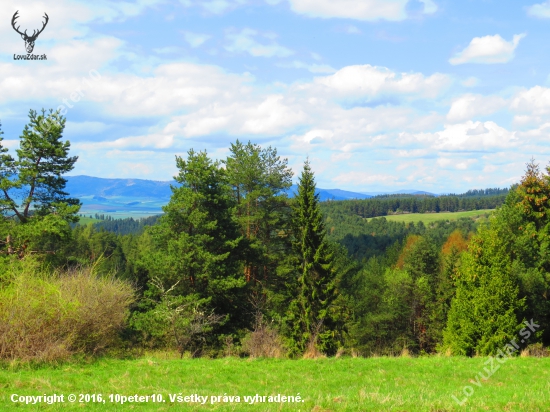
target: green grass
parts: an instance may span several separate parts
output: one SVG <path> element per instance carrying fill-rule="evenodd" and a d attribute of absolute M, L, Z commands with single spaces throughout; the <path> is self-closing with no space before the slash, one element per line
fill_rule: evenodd
<path fill-rule="evenodd" d="M 219 411 L 388 411 L 547 411 L 550 404 L 550 358 L 515 358 L 507 361 L 487 380 L 480 379 L 479 387 L 471 382 L 486 366 L 486 358 L 434 357 L 408 358 L 350 358 L 311 360 L 285 360 L 263 359 L 253 360 L 229 358 L 215 360 L 201 359 L 165 359 L 149 357 L 131 360 L 104 359 L 88 364 L 66 364 L 54 367 L 0 369 L 0 410 L 41 411 L 74 410 L 123 411 L 169 411 L 174 410 Z M 169 394 L 212 396 L 216 395 L 241 396 L 241 403 L 210 403 L 210 398 L 205 405 L 169 402 Z M 13 393 L 20 395 L 64 394 L 66 402 L 49 406 L 14 404 L 9 400 Z M 166 403 L 129 403 L 119 405 L 108 402 L 108 394 L 118 394 L 126 396 L 162 394 Z M 245 404 L 243 396 L 265 395 L 300 395 L 305 402 L 293 403 L 259 403 L 255 405 Z M 107 403 L 70 404 L 66 399 L 69 394 L 102 394 Z M 464 386 L 472 387 L 473 392 L 462 407 L 452 399 L 452 395 L 462 400 Z"/>
<path fill-rule="evenodd" d="M 81 225 L 86 225 L 90 223 L 93 223 L 100 222 L 100 220 L 94 218 L 86 217 L 79 217 L 79 222 L 77 222 Z"/>
<path fill-rule="evenodd" d="M 441 220 L 455 220 L 466 217 L 471 218 L 477 218 L 489 214 L 495 210 L 492 209 L 485 209 L 481 210 L 458 212 L 423 213 L 404 214 L 384 216 L 388 221 L 403 222 L 408 223 L 412 222 L 416 223 L 422 221 L 426 224 Z M 366 220 L 370 220 L 374 218 L 369 218 Z"/>

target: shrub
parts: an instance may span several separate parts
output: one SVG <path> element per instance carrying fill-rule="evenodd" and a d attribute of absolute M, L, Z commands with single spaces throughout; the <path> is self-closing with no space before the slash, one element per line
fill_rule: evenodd
<path fill-rule="evenodd" d="M 287 352 L 282 339 L 277 330 L 266 322 L 262 314 L 259 311 L 255 316 L 255 321 L 254 330 L 248 333 L 242 340 L 242 347 L 243 351 L 253 358 L 265 357 L 268 358 L 281 358 L 286 356 Z"/>
<path fill-rule="evenodd" d="M 52 275 L 40 274 L 30 274 L 26 271 L 15 275 L 13 281 L 0 290 L 0 359 L 11 359 L 46 361 L 63 360 L 75 354 L 98 354 L 117 343 L 119 332 L 124 325 L 128 314 L 128 309 L 134 298 L 132 286 L 111 276 L 103 277 L 95 274 L 93 268 L 81 268 L 66 272 L 59 272 Z"/>
<path fill-rule="evenodd" d="M 150 306 L 148 311 L 134 313 L 130 321 L 132 329 L 141 333 L 142 342 L 152 348 L 161 348 L 171 347 L 177 349 L 182 358 L 185 352 L 189 352 L 191 357 L 203 356 L 207 341 L 212 335 L 213 329 L 218 325 L 223 323 L 225 316 L 216 314 L 213 310 L 208 308 L 209 299 L 201 299 L 197 294 L 184 296 L 172 294 L 179 281 L 167 290 L 159 278 L 153 278 L 150 283 L 151 287 L 157 289 L 160 294 L 160 301 L 148 298 L 143 301 Z"/>
<path fill-rule="evenodd" d="M 245 336 L 242 341 L 242 347 L 243 351 L 249 354 L 253 358 L 265 357 L 268 358 L 281 358 L 285 356 L 287 351 L 285 349 L 280 336 L 276 330 L 266 325 L 263 325 Z"/>

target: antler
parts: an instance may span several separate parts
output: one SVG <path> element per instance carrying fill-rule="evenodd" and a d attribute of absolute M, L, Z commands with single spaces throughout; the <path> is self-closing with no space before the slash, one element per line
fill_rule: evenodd
<path fill-rule="evenodd" d="M 26 30 L 25 33 L 23 33 L 18 30 L 20 26 L 19 26 L 16 28 L 15 26 L 16 20 L 19 16 L 18 15 L 18 11 L 16 11 L 12 18 L 12 26 L 16 32 L 23 36 L 26 36 Z"/>
<path fill-rule="evenodd" d="M 43 13 L 46 15 L 42 16 L 45 18 L 45 23 L 44 21 L 43 26 L 37 34 L 37 35 L 41 33 L 44 29 L 48 23 L 49 21 L 49 15 L 48 17 L 47 13 Z"/>
<path fill-rule="evenodd" d="M 34 39 L 43 31 L 47 24 L 49 20 L 47 13 L 45 13 L 45 16 L 43 16 L 45 19 L 45 23 L 44 21 L 43 26 L 35 35 L 36 30 L 33 30 L 33 35 L 29 37 L 33 39 Z"/>

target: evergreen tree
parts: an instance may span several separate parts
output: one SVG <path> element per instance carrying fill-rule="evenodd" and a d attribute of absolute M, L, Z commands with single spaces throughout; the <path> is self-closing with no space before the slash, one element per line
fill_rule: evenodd
<path fill-rule="evenodd" d="M 241 233 L 250 243 L 252 253 L 247 257 L 244 272 L 247 282 L 260 282 L 269 289 L 278 288 L 276 274 L 278 264 L 289 249 L 287 232 L 289 232 L 290 212 L 286 191 L 291 185 L 292 171 L 288 166 L 286 159 L 281 159 L 277 154 L 277 150 L 270 147 L 262 149 L 259 145 L 250 143 L 244 144 L 238 140 L 230 147 L 230 155 L 225 162 L 228 181 L 232 188 L 232 192 L 236 205 L 236 216 L 241 228 Z"/>
<path fill-rule="evenodd" d="M 525 306 L 525 298 L 520 298 L 517 279 L 512 270 L 512 263 L 506 240 L 495 230 L 481 227 L 477 235 L 472 238 L 468 251 L 464 253 L 461 265 L 456 278 L 456 295 L 452 300 L 446 328 L 444 332 L 444 349 L 450 349 L 453 354 L 471 356 L 476 354 L 483 355 L 495 354 L 500 348 L 514 338 L 521 327 L 519 317 Z"/>
<path fill-rule="evenodd" d="M 337 280 L 333 260 L 333 255 L 327 242 L 323 216 L 320 209 L 319 200 L 319 195 L 315 193 L 315 187 L 314 175 L 308 161 L 306 161 L 299 180 L 298 191 L 293 208 L 296 237 L 295 249 L 298 257 L 299 267 L 299 275 L 297 285 L 297 296 L 290 308 L 291 312 L 290 319 L 293 324 L 293 339 L 298 349 L 303 352 L 309 344 L 316 343 L 317 348 L 326 353 L 334 353 L 334 337 L 337 332 L 334 327 L 334 321 L 330 309 L 336 297 Z"/>
<path fill-rule="evenodd" d="M 51 213 L 63 214 L 67 218 L 76 223 L 80 202 L 76 199 L 68 198 L 68 193 L 64 192 L 66 180 L 62 175 L 71 171 L 78 157 L 69 157 L 70 143 L 61 141 L 66 119 L 57 112 L 50 111 L 48 115 L 44 109 L 40 115 L 32 109 L 29 113 L 29 123 L 25 126 L 20 142 L 20 147 L 17 151 L 17 160 L 5 158 L 3 168 L 11 170 L 11 175 L 4 178 L 2 184 L 3 203 L 13 212 L 22 223 L 27 223 L 32 212 L 42 216 Z M 24 199 L 19 205 L 16 201 L 17 197 Z"/>
<path fill-rule="evenodd" d="M 70 232 L 69 223 L 78 221 L 78 213 L 80 206 L 78 199 L 69 198 L 65 190 L 66 180 L 62 175 L 73 170 L 77 157 L 69 157 L 70 142 L 62 140 L 66 119 L 57 112 L 42 110 L 41 115 L 31 109 L 29 113 L 29 122 L 25 127 L 20 138 L 20 148 L 16 150 L 17 160 L 10 156 L 0 143 L 0 240 L 0 245 L 4 246 L 0 253 L 17 256 L 21 258 L 32 252 L 46 252 L 52 254 L 69 238 Z"/>
<path fill-rule="evenodd" d="M 150 278 L 159 278 L 167 289 L 177 284 L 173 292 L 185 296 L 193 294 L 202 299 L 208 299 L 212 308 L 220 315 L 226 315 L 230 318 L 226 326 L 247 326 L 245 289 L 246 285 L 242 274 L 241 257 L 246 248 L 246 243 L 240 235 L 238 226 L 232 215 L 234 204 L 226 178 L 225 171 L 218 163 L 209 159 L 206 152 L 197 153 L 190 149 L 187 160 L 176 157 L 179 174 L 174 178 L 180 185 L 172 188 L 173 193 L 169 204 L 163 208 L 165 214 L 160 219 L 159 225 L 150 228 L 153 248 L 144 258 Z"/>

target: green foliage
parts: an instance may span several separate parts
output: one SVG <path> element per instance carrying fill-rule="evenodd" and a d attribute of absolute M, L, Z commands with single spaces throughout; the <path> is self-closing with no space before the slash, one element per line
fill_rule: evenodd
<path fill-rule="evenodd" d="M 152 227 L 150 231 L 152 246 L 145 254 L 143 261 L 151 279 L 157 277 L 165 284 L 178 284 L 175 293 L 181 296 L 196 295 L 201 299 L 210 299 L 210 305 L 218 315 L 229 315 L 229 320 L 224 327 L 248 324 L 244 312 L 247 306 L 246 293 L 246 283 L 242 275 L 242 257 L 246 253 L 247 243 L 240 234 L 238 226 L 231 213 L 234 205 L 227 183 L 225 170 L 208 158 L 206 152 L 197 153 L 190 149 L 187 160 L 177 157 L 176 162 L 180 173 L 175 178 L 180 187 L 172 187 L 173 195 L 168 205 L 164 207 L 165 214 L 161 217 L 159 225 Z"/>
<path fill-rule="evenodd" d="M 307 160 L 299 180 L 296 202 L 293 207 L 296 236 L 295 248 L 299 261 L 299 273 L 295 300 L 291 303 L 289 319 L 293 326 L 292 336 L 298 350 L 304 351 L 307 345 L 313 342 L 317 344 L 318 349 L 326 353 L 335 353 L 337 343 L 334 338 L 337 333 L 330 309 L 336 298 L 337 276 L 334 266 L 334 256 L 327 241 L 323 218 L 319 204 L 319 196 L 315 192 L 315 183 L 313 173 Z"/>
<path fill-rule="evenodd" d="M 324 202 L 322 206 L 324 214 L 330 215 L 341 213 L 352 215 L 356 215 L 363 218 L 369 218 L 388 215 L 395 213 L 428 213 L 451 212 L 468 211 L 486 209 L 494 209 L 503 204 L 506 198 L 507 189 L 504 193 L 494 194 L 494 192 L 489 191 L 487 195 L 479 193 L 476 195 L 453 195 L 433 197 L 434 196 L 423 196 L 399 195 L 387 197 L 377 197 L 368 199 Z"/>
<path fill-rule="evenodd" d="M 154 348 L 159 347 L 163 348 L 170 347 L 177 349 L 181 357 L 187 351 L 194 357 L 200 354 L 207 342 L 207 335 L 212 332 L 213 328 L 223 321 L 223 316 L 217 315 L 207 308 L 210 299 L 202 299 L 195 295 L 182 296 L 173 294 L 173 290 L 177 287 L 177 283 L 167 290 L 159 279 L 153 279 L 150 284 L 160 295 L 160 301 L 150 300 L 151 308 L 144 312 L 134 312 L 130 323 L 133 328 L 142 334 L 142 341 Z"/>
<path fill-rule="evenodd" d="M 22 258 L 31 253 L 46 253 L 53 254 L 67 238 L 70 231 L 69 223 L 78 221 L 76 214 L 80 207 L 79 201 L 68 197 L 67 193 L 63 191 L 66 181 L 62 175 L 72 170 L 78 157 L 69 157 L 70 142 L 61 140 L 66 120 L 57 112 L 42 110 L 41 115 L 31 109 L 29 113 L 29 122 L 25 127 L 20 138 L 20 148 L 16 150 L 17 160 L 7 153 L 6 149 L 2 147 L 0 137 L 0 236 L 3 247 L 0 252 L 4 254 L 15 254 Z"/>
<path fill-rule="evenodd" d="M 259 146 L 249 142 L 245 145 L 238 140 L 230 146 L 230 156 L 224 161 L 227 174 L 227 181 L 232 189 L 232 194 L 235 204 L 235 217 L 239 224 L 242 236 L 248 240 L 250 246 L 249 253 L 245 258 L 245 280 L 252 283 L 254 287 L 259 281 L 267 291 L 280 288 L 280 279 L 278 279 L 276 267 L 289 249 L 290 213 L 288 198 L 285 192 L 291 185 L 292 171 L 288 166 L 288 161 L 279 157 L 276 150 L 270 147 L 263 149 Z"/>
<path fill-rule="evenodd" d="M 523 319 L 533 319 L 541 325 L 540 330 L 530 339 L 530 343 L 541 342 L 548 345 L 550 341 L 550 306 L 548 298 L 550 290 L 550 214 L 550 176 L 540 172 L 538 165 L 532 161 L 527 164 L 526 172 L 519 185 L 509 193 L 505 203 L 495 214 L 490 229 L 483 229 L 472 242 L 457 276 L 457 293 L 449 314 L 449 321 L 445 335 L 445 342 L 455 353 L 488 353 L 514 334 Z M 473 318 L 474 313 L 487 319 L 480 322 Z"/>
<path fill-rule="evenodd" d="M 485 355 L 494 354 L 514 337 L 521 328 L 518 317 L 525 308 L 525 299 L 519 297 L 519 289 L 517 280 L 512 271 L 512 262 L 506 246 L 507 240 L 500 236 L 497 230 L 482 227 L 470 243 L 469 249 L 463 256 L 461 266 L 456 279 L 456 295 L 452 301 L 446 330 L 444 332 L 444 348 L 448 348 L 454 354 L 471 356 L 475 354 Z"/>

